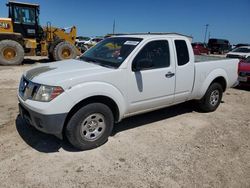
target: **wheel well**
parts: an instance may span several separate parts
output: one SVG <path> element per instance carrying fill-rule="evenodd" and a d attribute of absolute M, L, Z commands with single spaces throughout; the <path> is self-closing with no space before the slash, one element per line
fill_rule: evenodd
<path fill-rule="evenodd" d="M 64 130 L 68 122 L 73 115 L 74 114 L 82 107 L 88 104 L 93 103 L 102 103 L 108 106 L 111 110 L 114 116 L 114 120 L 117 122 L 119 118 L 119 109 L 116 103 L 111 98 L 104 96 L 94 96 L 85 99 L 76 104 L 70 111 L 67 116 L 64 125 Z"/>
<path fill-rule="evenodd" d="M 215 78 L 211 84 L 213 83 L 217 83 L 221 84 L 223 91 L 223 93 L 226 89 L 227 84 L 225 78 L 223 77 L 217 77 L 216 80 Z"/>
<path fill-rule="evenodd" d="M 8 33 L 1 33 L 0 36 L 0 41 L 5 40 L 13 40 L 19 43 L 20 43 L 21 46 L 24 46 L 24 43 L 23 36 L 19 34 L 12 33 L 8 34 L 10 33 L 6 34 Z"/>

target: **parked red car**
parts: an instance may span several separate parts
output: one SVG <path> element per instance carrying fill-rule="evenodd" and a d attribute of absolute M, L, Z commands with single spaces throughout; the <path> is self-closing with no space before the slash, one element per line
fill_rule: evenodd
<path fill-rule="evenodd" d="M 248 57 L 244 60 L 242 60 L 240 61 L 238 71 L 239 75 L 238 80 L 240 85 L 246 85 L 250 86 L 250 56 Z"/>
<path fill-rule="evenodd" d="M 210 52 L 208 48 L 207 48 L 205 44 L 197 42 L 196 43 L 192 43 L 193 50 L 195 55 L 208 54 L 210 54 Z"/>

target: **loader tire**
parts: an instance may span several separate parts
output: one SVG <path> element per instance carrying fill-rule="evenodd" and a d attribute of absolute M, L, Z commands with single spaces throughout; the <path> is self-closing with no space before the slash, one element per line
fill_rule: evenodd
<path fill-rule="evenodd" d="M 48 57 L 50 61 L 55 61 L 54 52 L 55 47 L 60 43 L 65 41 L 62 40 L 58 40 L 54 41 L 54 42 L 50 44 L 48 51 Z"/>
<path fill-rule="evenodd" d="M 3 40 L 1 41 L 0 42 L 0 64 L 3 65 L 18 65 L 22 63 L 24 58 L 24 50 L 22 46 L 17 42 L 13 40 Z"/>
<path fill-rule="evenodd" d="M 74 46 L 71 44 L 65 41 L 64 42 L 60 42 L 59 45 L 58 43 L 54 49 L 53 54 L 54 59 L 57 61 L 67 59 L 72 59 L 76 58 L 77 54 L 77 52 Z"/>

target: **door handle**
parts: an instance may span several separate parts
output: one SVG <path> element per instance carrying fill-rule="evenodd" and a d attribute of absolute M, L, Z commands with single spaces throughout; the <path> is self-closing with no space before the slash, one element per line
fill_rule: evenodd
<path fill-rule="evenodd" d="M 176 73 L 168 72 L 165 76 L 165 77 L 170 78 L 174 76 L 175 74 Z"/>

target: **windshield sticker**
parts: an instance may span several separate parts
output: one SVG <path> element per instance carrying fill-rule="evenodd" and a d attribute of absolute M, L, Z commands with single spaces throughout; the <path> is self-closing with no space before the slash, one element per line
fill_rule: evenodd
<path fill-rule="evenodd" d="M 127 41 L 123 44 L 126 45 L 134 45 L 134 46 L 138 44 L 140 42 L 136 41 Z"/>

